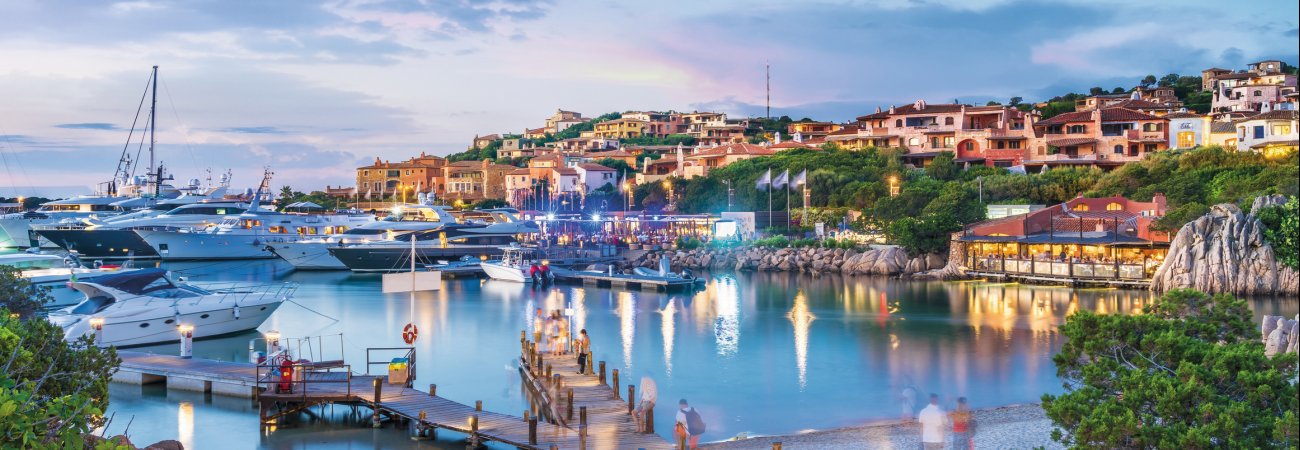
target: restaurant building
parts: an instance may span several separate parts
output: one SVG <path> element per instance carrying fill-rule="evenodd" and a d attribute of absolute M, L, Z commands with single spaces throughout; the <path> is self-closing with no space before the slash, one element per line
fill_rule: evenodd
<path fill-rule="evenodd" d="M 1121 197 L 1091 198 L 1078 197 L 1064 203 L 1026 213 L 988 220 L 970 225 L 956 235 L 954 245 L 963 246 L 966 267 L 971 275 L 1032 281 L 1061 282 L 1071 284 L 1146 285 L 1168 252 L 1170 237 L 1168 232 L 1152 229 L 1152 223 L 1166 213 L 1166 198 L 1156 193 L 1150 202 L 1135 201 Z"/>

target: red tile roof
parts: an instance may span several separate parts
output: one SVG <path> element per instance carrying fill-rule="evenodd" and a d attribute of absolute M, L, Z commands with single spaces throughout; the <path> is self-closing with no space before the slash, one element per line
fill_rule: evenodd
<path fill-rule="evenodd" d="M 829 133 L 828 136 L 849 135 L 853 135 L 858 133 L 859 128 L 855 126 L 848 126 L 839 130 Z"/>
<path fill-rule="evenodd" d="M 599 164 L 589 163 L 584 163 L 577 166 L 587 171 L 608 171 L 613 172 L 617 170 L 604 166 Z"/>
<path fill-rule="evenodd" d="M 1046 144 L 1058 147 L 1083 145 L 1088 144 L 1092 144 L 1096 142 L 1096 139 L 1088 138 L 1067 138 L 1063 139 L 1048 140 Z"/>
<path fill-rule="evenodd" d="M 1259 114 L 1246 118 L 1247 121 L 1256 120 L 1298 120 L 1298 116 L 1300 116 L 1300 111 L 1292 110 L 1276 110 Z"/>
<path fill-rule="evenodd" d="M 966 105 L 956 104 L 926 104 L 923 109 L 916 109 L 914 104 L 908 104 L 895 107 L 892 113 L 888 110 L 868 115 L 858 117 L 856 120 L 860 121 L 887 118 L 893 116 L 898 116 L 924 114 L 937 114 L 958 112 Z"/>
<path fill-rule="evenodd" d="M 705 158 L 730 155 L 769 156 L 776 152 L 765 147 L 747 143 L 734 143 L 713 148 L 705 149 L 689 157 L 694 158 Z"/>
<path fill-rule="evenodd" d="M 1101 118 L 1102 122 L 1143 120 L 1159 120 L 1162 118 L 1126 108 L 1111 107 L 1100 110 Z M 1036 123 L 1036 125 L 1051 125 L 1075 122 L 1088 122 L 1092 121 L 1092 111 L 1079 111 L 1060 114 Z"/>

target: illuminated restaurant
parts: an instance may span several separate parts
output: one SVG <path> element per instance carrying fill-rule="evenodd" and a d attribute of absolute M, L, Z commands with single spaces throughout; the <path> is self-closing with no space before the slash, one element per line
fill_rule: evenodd
<path fill-rule="evenodd" d="M 1148 282 L 1167 254 L 1170 238 L 1169 232 L 1152 229 L 1152 223 L 1166 213 L 1166 198 L 1157 192 L 1150 202 L 1135 201 L 1121 197 L 1091 198 L 1078 197 L 1067 202 L 1027 213 L 989 220 L 969 225 L 958 235 L 956 242 L 964 246 L 966 267 L 972 274 L 1026 280 L 1111 284 L 1142 284 Z"/>

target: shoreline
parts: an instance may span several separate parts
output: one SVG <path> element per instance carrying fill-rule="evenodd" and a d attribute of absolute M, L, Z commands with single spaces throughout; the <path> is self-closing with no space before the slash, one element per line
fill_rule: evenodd
<path fill-rule="evenodd" d="M 907 422 L 900 419 L 883 419 L 869 421 L 858 425 L 793 434 L 751 437 L 743 440 L 732 440 L 702 443 L 700 447 L 723 450 L 744 449 L 771 449 L 774 442 L 781 442 L 784 448 L 853 449 L 870 448 L 920 448 L 920 432 L 915 421 Z M 1045 414 L 1039 403 L 1026 404 L 1014 404 L 973 410 L 977 426 L 973 439 L 975 448 L 1027 448 L 1064 449 L 1063 445 L 1051 440 L 1052 422 Z M 945 448 L 951 444 L 951 433 L 947 433 Z"/>

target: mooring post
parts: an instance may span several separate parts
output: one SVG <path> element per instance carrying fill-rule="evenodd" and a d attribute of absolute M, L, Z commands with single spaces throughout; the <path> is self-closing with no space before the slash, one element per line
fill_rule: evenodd
<path fill-rule="evenodd" d="M 619 369 L 612 369 L 612 383 L 613 399 L 620 399 L 619 388 Z"/>
<path fill-rule="evenodd" d="M 580 425 L 585 427 L 587 424 L 587 406 L 579 406 L 579 421 Z"/>
<path fill-rule="evenodd" d="M 561 392 L 563 380 L 560 374 L 557 373 L 552 375 L 552 386 L 555 390 L 557 395 Z"/>
<path fill-rule="evenodd" d="M 627 397 L 628 413 L 630 416 L 633 412 L 635 405 L 635 385 L 630 384 L 626 387 L 628 392 Z"/>
<path fill-rule="evenodd" d="M 567 389 L 566 412 L 566 417 L 569 421 L 573 420 L 573 410 L 574 392 L 572 388 Z"/>
<path fill-rule="evenodd" d="M 772 445 L 772 449 L 775 450 L 782 450 L 782 443 L 780 442 L 774 442 Z"/>
<path fill-rule="evenodd" d="M 537 427 L 538 423 L 537 418 L 533 417 L 528 420 L 528 441 L 530 445 L 537 445 Z"/>
<path fill-rule="evenodd" d="M 482 401 L 480 400 L 476 400 L 475 407 L 475 411 L 481 412 L 483 410 L 482 407 Z"/>
<path fill-rule="evenodd" d="M 551 377 L 553 372 L 553 368 L 551 364 L 547 363 L 545 367 L 545 375 L 548 379 L 549 378 Z"/>
<path fill-rule="evenodd" d="M 474 448 L 478 448 L 481 444 L 478 434 L 479 424 L 479 416 L 475 414 L 470 416 L 470 426 L 471 432 L 469 436 L 469 447 Z"/>
<path fill-rule="evenodd" d="M 382 385 L 382 378 L 377 377 L 372 380 L 374 391 L 374 396 L 372 408 L 373 413 L 372 416 L 372 428 L 381 428 L 380 413 L 380 404 Z"/>
<path fill-rule="evenodd" d="M 586 450 L 587 446 L 587 425 L 583 424 L 579 426 L 579 450 Z"/>
<path fill-rule="evenodd" d="M 436 396 L 436 392 L 437 386 L 436 384 L 430 384 L 429 387 L 429 396 Z"/>
<path fill-rule="evenodd" d="M 644 432 L 647 434 L 654 434 L 654 412 L 653 408 L 648 408 L 644 413 Z"/>
<path fill-rule="evenodd" d="M 606 363 L 603 361 L 599 361 L 599 383 L 602 385 L 606 385 Z"/>

